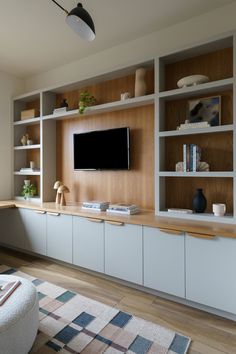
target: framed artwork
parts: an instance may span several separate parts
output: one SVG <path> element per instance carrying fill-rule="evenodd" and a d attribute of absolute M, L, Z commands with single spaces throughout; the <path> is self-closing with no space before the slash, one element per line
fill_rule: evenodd
<path fill-rule="evenodd" d="M 188 110 L 187 114 L 189 122 L 190 123 L 204 122 L 208 122 L 210 126 L 217 126 L 221 124 L 221 96 L 211 96 L 213 97 L 208 97 L 190 100 L 188 102 Z"/>

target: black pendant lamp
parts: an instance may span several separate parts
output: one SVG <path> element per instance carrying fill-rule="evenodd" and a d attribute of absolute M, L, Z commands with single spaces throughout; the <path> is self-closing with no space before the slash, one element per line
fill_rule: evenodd
<path fill-rule="evenodd" d="M 66 21 L 66 22 L 73 30 L 76 33 L 83 39 L 89 41 L 91 41 L 95 39 L 95 29 L 93 21 L 90 15 L 83 7 L 81 3 L 78 3 L 77 7 L 73 9 L 69 12 L 60 5 L 57 1 L 53 0 L 50 1 L 52 1 L 67 14 Z"/>

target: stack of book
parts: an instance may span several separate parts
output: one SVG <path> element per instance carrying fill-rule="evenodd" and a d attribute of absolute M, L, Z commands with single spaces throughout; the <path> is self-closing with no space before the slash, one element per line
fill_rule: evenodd
<path fill-rule="evenodd" d="M 127 204 L 119 203 L 117 204 L 110 204 L 108 210 L 107 208 L 107 213 L 122 214 L 128 215 L 137 214 L 140 210 L 137 206 L 133 204 L 129 205 Z"/>
<path fill-rule="evenodd" d="M 20 172 L 25 173 L 40 172 L 40 169 L 38 168 L 22 168 L 21 167 Z"/>
<path fill-rule="evenodd" d="M 198 171 L 198 167 L 201 159 L 201 151 L 200 147 L 194 144 L 183 144 L 183 168 L 184 172 L 194 172 Z"/>
<path fill-rule="evenodd" d="M 68 111 L 68 107 L 59 107 L 61 108 L 56 108 L 53 110 L 53 114 L 57 114 L 64 113 Z"/>
<path fill-rule="evenodd" d="M 210 127 L 210 124 L 208 122 L 204 121 L 202 122 L 188 123 L 180 124 L 179 129 L 180 130 L 188 129 L 199 128 L 205 128 Z"/>
<path fill-rule="evenodd" d="M 106 211 L 109 205 L 109 202 L 101 201 L 90 201 L 86 202 L 83 202 L 82 205 L 82 209 L 88 210 L 99 211 Z"/>
<path fill-rule="evenodd" d="M 21 283 L 19 280 L 10 282 L 4 281 L 0 281 L 0 306 L 4 304 L 4 303 L 9 297 L 16 289 Z"/>

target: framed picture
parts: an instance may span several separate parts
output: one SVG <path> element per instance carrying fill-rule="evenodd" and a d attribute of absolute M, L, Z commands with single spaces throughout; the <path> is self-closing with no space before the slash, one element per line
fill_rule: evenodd
<path fill-rule="evenodd" d="M 213 97 L 208 97 L 190 100 L 188 102 L 188 111 L 187 115 L 188 117 L 189 123 L 206 122 L 207 122 L 212 126 L 217 126 L 221 124 L 221 96 L 211 96 Z"/>

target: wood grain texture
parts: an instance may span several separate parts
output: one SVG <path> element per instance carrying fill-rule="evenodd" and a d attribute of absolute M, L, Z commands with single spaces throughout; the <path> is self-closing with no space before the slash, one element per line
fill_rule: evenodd
<path fill-rule="evenodd" d="M 165 179 L 166 199 L 166 208 L 183 208 L 192 209 L 192 200 L 195 192 L 197 188 L 202 188 L 205 196 L 207 200 L 207 207 L 206 212 L 212 213 L 212 203 L 225 203 L 226 205 L 227 213 L 233 213 L 233 178 L 214 178 L 188 177 L 184 178 L 174 177 L 169 177 Z"/>
<path fill-rule="evenodd" d="M 26 110 L 31 109 L 35 109 L 37 114 L 36 118 L 37 117 L 40 115 L 40 101 L 39 99 L 37 100 L 31 101 L 26 103 L 26 108 L 25 108 Z"/>
<path fill-rule="evenodd" d="M 228 219 L 228 223 L 222 223 L 216 222 L 213 213 L 211 213 L 212 217 L 212 221 L 196 220 L 192 220 L 177 218 L 156 216 L 153 210 L 141 210 L 140 213 L 133 215 L 108 214 L 105 212 L 94 212 L 85 210 L 81 208 L 82 204 L 76 205 L 70 205 L 64 206 L 56 205 L 55 202 L 48 202 L 40 204 L 32 203 L 28 201 L 2 201 L 1 203 L 6 206 L 10 203 L 12 203 L 18 208 L 23 208 L 44 211 L 49 213 L 71 215 L 78 216 L 100 220 L 116 222 L 125 224 L 140 225 L 148 226 L 158 228 L 163 230 L 167 230 L 167 232 L 175 231 L 186 232 L 191 232 L 201 234 L 224 237 L 236 238 L 236 224 L 230 224 L 230 219 Z"/>
<path fill-rule="evenodd" d="M 176 130 L 177 126 L 184 123 L 187 118 L 188 120 L 188 99 L 177 100 L 169 101 L 165 103 L 165 113 L 164 130 L 168 131 L 171 130 Z M 217 91 L 210 95 L 211 97 L 221 95 L 221 125 L 229 124 L 233 124 L 233 93 L 232 89 L 227 91 Z M 209 94 L 207 95 L 196 96 L 190 99 L 192 100 L 205 97 L 209 97 Z"/>
<path fill-rule="evenodd" d="M 182 78 L 186 76 L 198 74 L 205 75 L 209 77 L 210 81 L 213 81 L 233 77 L 233 51 L 232 47 L 230 47 L 202 55 L 187 59 L 174 63 L 166 65 L 165 70 L 165 90 L 169 90 L 177 88 L 177 81 Z"/>
<path fill-rule="evenodd" d="M 191 337 L 192 341 L 188 354 L 231 354 L 235 353 L 236 341 L 236 331 L 235 322 L 171 301 L 143 292 L 115 282 L 62 265 L 46 260 L 1 248 L 0 253 L 1 263 L 19 270 L 33 276 L 65 288 L 106 304 L 128 312 L 147 320 Z"/>
<path fill-rule="evenodd" d="M 145 209 L 154 209 L 154 108 L 152 104 L 147 106 L 97 115 L 93 115 L 88 117 L 83 116 L 77 119 L 57 121 L 57 179 L 62 180 L 70 189 L 71 193 L 67 195 L 67 201 L 72 203 L 89 200 L 106 200 L 114 203 L 119 202 L 134 203 Z M 131 141 L 130 145 L 131 169 L 128 171 L 74 171 L 73 164 L 73 133 L 80 133 L 93 130 L 99 130 L 113 128 L 124 127 L 126 126 L 130 128 Z"/>
<path fill-rule="evenodd" d="M 183 160 L 183 144 L 194 144 L 198 145 L 201 149 L 201 160 L 209 163 L 210 167 L 210 171 L 233 171 L 233 132 L 220 132 L 222 133 L 206 134 L 202 134 L 181 136 L 177 136 L 165 138 L 165 155 L 166 153 L 165 165 L 163 169 L 165 171 L 175 171 L 175 167 L 176 163 Z"/>
<path fill-rule="evenodd" d="M 57 94 L 56 99 L 56 107 L 60 107 L 60 105 L 63 99 L 66 99 L 68 103 L 70 109 L 77 109 L 80 95 L 81 92 L 87 90 L 96 98 L 96 104 L 102 104 L 110 102 L 119 101 L 122 93 L 126 92 L 130 92 L 132 98 L 134 96 L 135 74 L 134 74 L 116 79 L 111 80 L 102 82 L 95 85 L 84 87 L 78 90 L 70 91 L 61 94 Z M 145 81 L 147 85 L 147 94 L 152 94 L 154 91 L 154 69 L 148 69 L 145 76 Z"/>

